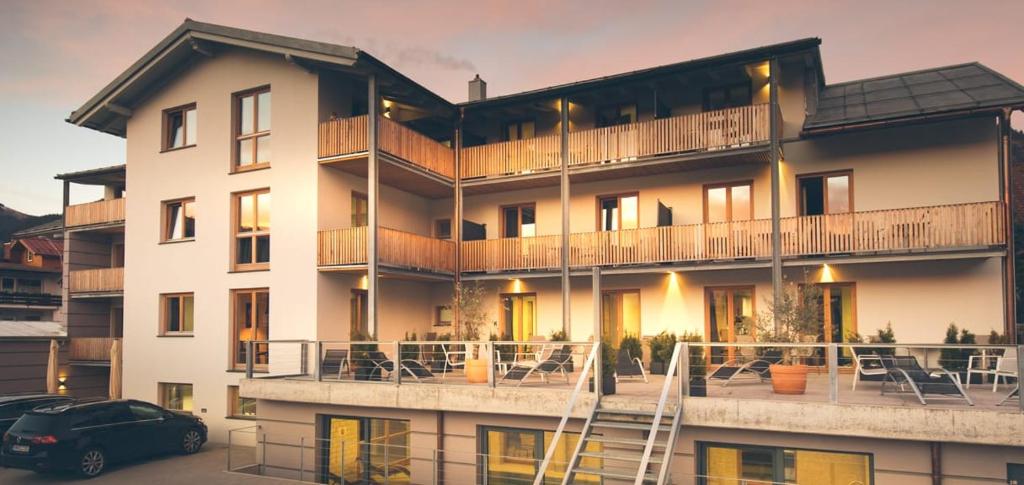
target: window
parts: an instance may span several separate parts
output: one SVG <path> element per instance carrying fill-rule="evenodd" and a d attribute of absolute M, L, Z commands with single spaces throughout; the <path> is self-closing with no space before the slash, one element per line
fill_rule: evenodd
<path fill-rule="evenodd" d="M 635 123 L 637 120 L 637 109 L 635 104 L 624 104 L 620 105 L 606 106 L 598 109 L 596 115 L 596 124 L 597 128 Z"/>
<path fill-rule="evenodd" d="M 163 418 L 164 414 L 164 411 L 156 407 L 149 404 L 134 401 L 127 404 L 134 418 L 139 421 L 156 420 Z"/>
<path fill-rule="evenodd" d="M 532 120 L 524 120 L 507 123 L 505 132 L 507 141 L 521 140 L 535 137 L 535 122 Z"/>
<path fill-rule="evenodd" d="M 320 437 L 328 448 L 321 456 L 321 471 L 320 482 L 325 483 L 378 483 L 411 484 L 409 472 L 411 463 L 410 451 L 411 439 L 411 428 L 408 420 L 375 418 L 326 416 L 321 419 Z"/>
<path fill-rule="evenodd" d="M 452 230 L 451 219 L 439 219 L 435 221 L 434 233 L 435 239 L 451 239 L 452 235 L 451 228 Z"/>
<path fill-rule="evenodd" d="M 748 181 L 704 186 L 704 222 L 711 223 L 751 220 L 753 218 L 752 183 Z"/>
<path fill-rule="evenodd" d="M 598 197 L 598 226 L 600 231 L 608 231 L 624 229 L 635 229 L 639 227 L 638 208 L 638 193 L 629 194 L 605 196 Z"/>
<path fill-rule="evenodd" d="M 267 269 L 269 265 L 270 255 L 270 237 L 271 195 L 268 189 L 248 193 L 236 194 L 234 203 L 235 225 L 234 265 L 236 270 Z"/>
<path fill-rule="evenodd" d="M 256 416 L 256 400 L 251 398 L 244 398 L 239 395 L 239 386 L 227 386 L 227 393 L 229 401 L 228 406 L 230 417 L 243 417 L 247 418 Z"/>
<path fill-rule="evenodd" d="M 170 241 L 191 239 L 195 237 L 195 227 L 194 198 L 177 200 L 164 202 L 164 208 L 163 241 Z"/>
<path fill-rule="evenodd" d="M 363 227 L 368 225 L 368 202 L 367 195 L 365 194 L 353 191 L 351 194 L 351 227 Z"/>
<path fill-rule="evenodd" d="M 602 333 L 610 339 L 617 349 L 623 337 L 627 335 L 639 338 L 641 334 L 640 290 L 611 290 L 602 292 Z"/>
<path fill-rule="evenodd" d="M 844 485 L 854 483 L 869 485 L 873 484 L 873 471 L 872 454 L 852 453 L 740 445 L 698 443 L 700 483 L 708 485 L 745 483 L 811 483 L 825 485 Z"/>
<path fill-rule="evenodd" d="M 233 290 L 231 296 L 233 304 L 232 309 L 233 364 L 234 368 L 244 368 L 246 364 L 246 354 L 249 341 L 258 342 L 253 344 L 254 351 L 253 362 L 255 366 L 265 368 L 269 362 L 269 344 L 265 341 L 269 340 L 269 289 L 255 289 Z"/>
<path fill-rule="evenodd" d="M 192 293 L 182 293 L 180 294 L 167 294 L 161 295 L 161 335 L 188 334 L 192 334 L 194 327 L 194 298 Z"/>
<path fill-rule="evenodd" d="M 15 279 L 8 277 L 0 278 L 0 291 L 8 293 L 12 293 L 15 292 Z"/>
<path fill-rule="evenodd" d="M 193 388 L 192 384 L 171 383 L 159 383 L 159 404 L 163 407 L 167 409 L 189 412 L 193 411 Z"/>
<path fill-rule="evenodd" d="M 269 87 L 264 87 L 235 95 L 235 170 L 246 170 L 267 167 L 271 159 L 271 95 Z"/>
<path fill-rule="evenodd" d="M 535 204 L 529 203 L 502 207 L 500 209 L 501 228 L 502 232 L 501 237 L 509 238 L 518 237 L 531 237 L 536 236 L 536 229 Z"/>
<path fill-rule="evenodd" d="M 550 431 L 482 426 L 479 431 L 480 450 L 484 475 L 482 483 L 506 485 L 511 485 L 532 482 L 551 442 L 554 433 Z M 544 484 L 559 484 L 563 480 L 566 465 L 570 460 L 579 439 L 579 434 L 567 432 L 559 443 L 544 478 Z M 581 458 L 580 468 L 603 469 L 602 459 L 590 456 Z M 575 476 L 575 483 L 600 483 L 600 478 L 593 475 L 580 474 Z M 602 453 L 602 444 L 595 442 L 587 443 L 586 452 L 598 454 Z"/>
<path fill-rule="evenodd" d="M 843 172 L 826 174 L 804 175 L 798 177 L 800 215 L 817 215 L 847 213 L 853 211 L 852 184 L 852 172 Z"/>
<path fill-rule="evenodd" d="M 164 135 L 162 150 L 169 150 L 194 146 L 197 139 L 197 113 L 195 104 L 183 106 L 170 109 L 164 111 Z"/>
<path fill-rule="evenodd" d="M 745 82 L 727 86 L 718 86 L 705 89 L 703 100 L 703 107 L 704 111 L 717 110 L 750 105 L 752 101 L 751 86 L 750 82 Z"/>
<path fill-rule="evenodd" d="M 42 281 L 38 279 L 27 279 L 19 278 L 17 281 L 17 290 L 19 293 L 40 294 L 42 293 Z"/>
<path fill-rule="evenodd" d="M 351 290 L 350 305 L 350 336 L 358 335 L 369 336 L 368 319 L 368 298 L 366 290 L 356 289 Z"/>
<path fill-rule="evenodd" d="M 435 307 L 435 325 L 440 326 L 451 326 L 453 319 L 453 312 L 451 306 L 445 305 L 440 305 Z"/>

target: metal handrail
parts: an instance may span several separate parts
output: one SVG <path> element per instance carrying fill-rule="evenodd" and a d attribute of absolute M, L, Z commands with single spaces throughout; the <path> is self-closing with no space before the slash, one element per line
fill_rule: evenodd
<path fill-rule="evenodd" d="M 573 392 L 567 404 L 566 409 L 552 437 L 551 442 L 545 453 L 545 456 L 538 470 L 533 483 L 535 485 L 542 485 L 547 468 L 553 457 L 559 441 L 574 407 L 575 403 L 581 392 L 583 386 L 603 344 L 595 342 L 581 372 Z M 595 380 L 594 385 L 596 390 L 602 384 Z M 582 435 L 577 445 L 577 452 L 580 445 L 584 440 Z M 566 476 L 572 471 L 567 470 Z"/>
<path fill-rule="evenodd" d="M 668 398 L 673 384 L 672 378 L 678 371 L 679 357 L 682 344 L 678 341 L 675 345 L 673 352 L 667 371 L 663 386 L 652 422 L 652 426 L 642 455 L 634 485 L 642 485 L 659 430 L 666 402 Z M 668 464 L 662 463 L 662 468 L 666 468 Z M 677 404 L 677 411 L 681 404 L 681 402 Z"/>

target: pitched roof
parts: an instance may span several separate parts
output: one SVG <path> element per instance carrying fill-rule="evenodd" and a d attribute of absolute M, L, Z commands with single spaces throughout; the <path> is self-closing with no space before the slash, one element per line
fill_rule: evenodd
<path fill-rule="evenodd" d="M 16 241 L 32 252 L 44 256 L 61 257 L 63 252 L 63 242 L 43 237 L 20 238 Z"/>
<path fill-rule="evenodd" d="M 63 223 L 62 219 L 58 217 L 44 223 L 26 228 L 13 233 L 12 237 L 16 239 L 26 237 L 53 235 L 62 235 L 63 227 Z"/>
<path fill-rule="evenodd" d="M 820 91 L 816 113 L 807 117 L 804 124 L 805 133 L 865 123 L 992 109 L 1011 106 L 1024 106 L 1024 87 L 982 64 L 974 62 L 828 85 Z"/>
<path fill-rule="evenodd" d="M 67 337 L 66 327 L 60 322 L 46 321 L 0 321 L 0 338 L 40 338 Z"/>
<path fill-rule="evenodd" d="M 80 184 L 95 185 L 104 185 L 114 183 L 124 183 L 126 176 L 126 164 L 115 165 L 59 174 L 54 177 L 56 179 Z"/>

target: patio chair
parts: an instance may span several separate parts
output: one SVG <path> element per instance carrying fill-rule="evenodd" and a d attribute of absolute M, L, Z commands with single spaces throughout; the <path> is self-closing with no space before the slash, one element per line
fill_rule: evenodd
<path fill-rule="evenodd" d="M 465 358 L 467 353 L 465 349 L 460 351 L 456 351 L 451 349 L 454 345 L 448 344 L 442 344 L 440 345 L 444 358 L 442 369 L 442 381 L 445 377 L 449 369 L 454 369 L 458 367 L 465 368 Z"/>
<path fill-rule="evenodd" d="M 744 363 L 740 360 L 736 359 L 725 362 L 714 369 L 707 379 L 709 382 L 713 380 L 723 381 L 723 387 L 725 387 L 735 379 L 739 379 L 745 377 L 756 378 L 762 383 L 771 380 L 770 366 L 782 362 L 782 352 L 778 350 L 767 350 L 760 358 Z"/>
<path fill-rule="evenodd" d="M 881 361 L 881 357 L 877 353 L 859 354 L 858 349 L 853 348 L 853 356 L 855 363 L 855 369 L 853 379 L 852 390 L 855 391 L 862 376 L 867 377 L 884 376 L 888 373 Z"/>
<path fill-rule="evenodd" d="M 896 393 L 914 393 L 922 405 L 927 405 L 927 399 L 964 399 L 970 406 L 974 404 L 961 385 L 958 377 L 943 368 L 927 370 L 920 367 L 915 356 L 882 356 L 881 361 L 887 372 L 881 387 L 881 394 L 885 395 L 887 384 L 892 384 Z"/>
<path fill-rule="evenodd" d="M 349 362 L 349 349 L 328 349 L 325 352 L 321 362 L 321 377 L 336 376 L 335 378 L 340 380 L 343 373 L 348 373 L 351 369 Z"/>
<path fill-rule="evenodd" d="M 381 380 L 389 378 L 394 369 L 394 365 L 390 358 L 389 359 L 383 351 L 366 351 L 366 357 L 362 362 L 371 368 L 370 375 L 370 380 Z M 376 379 L 372 378 L 376 375 Z M 387 375 L 384 374 L 386 371 Z"/>
<path fill-rule="evenodd" d="M 979 355 L 970 355 L 968 361 L 967 379 L 966 388 L 970 390 L 971 378 L 974 374 L 992 376 L 993 380 L 992 392 L 997 392 L 1000 377 L 1002 377 L 1005 384 L 1009 384 L 1009 378 L 1018 378 L 1017 360 L 1016 353 L 1011 351 L 1008 355 L 1000 356 L 989 355 L 985 356 Z M 988 363 L 993 361 L 993 365 Z"/>
<path fill-rule="evenodd" d="M 617 383 L 620 379 L 631 378 L 641 378 L 646 384 L 648 380 L 640 358 L 631 356 L 628 349 L 621 348 L 618 353 L 615 369 L 615 379 Z"/>
<path fill-rule="evenodd" d="M 517 386 L 520 386 L 526 379 L 535 374 L 540 376 L 543 383 L 547 383 L 547 376 L 554 374 L 559 373 L 565 378 L 567 385 L 570 381 L 566 369 L 567 365 L 572 359 L 572 354 L 571 347 L 567 346 L 561 348 L 554 350 L 548 358 L 538 363 L 532 364 L 522 363 L 524 362 L 516 363 L 503 376 L 499 383 L 509 380 L 514 380 L 518 382 Z"/>

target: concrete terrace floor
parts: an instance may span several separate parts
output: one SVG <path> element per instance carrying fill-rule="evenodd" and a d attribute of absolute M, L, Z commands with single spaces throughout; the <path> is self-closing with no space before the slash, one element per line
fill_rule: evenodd
<path fill-rule="evenodd" d="M 92 485 L 135 485 L 139 484 L 156 485 L 191 484 L 260 485 L 291 484 L 298 483 L 293 481 L 226 472 L 227 446 L 207 443 L 199 453 L 190 456 L 170 455 L 156 457 L 141 461 L 116 465 L 106 471 L 103 475 L 91 480 L 78 480 L 75 475 L 68 473 L 57 473 L 39 474 L 32 471 L 0 468 L 0 483 L 7 485 L 54 484 L 78 481 Z"/>

